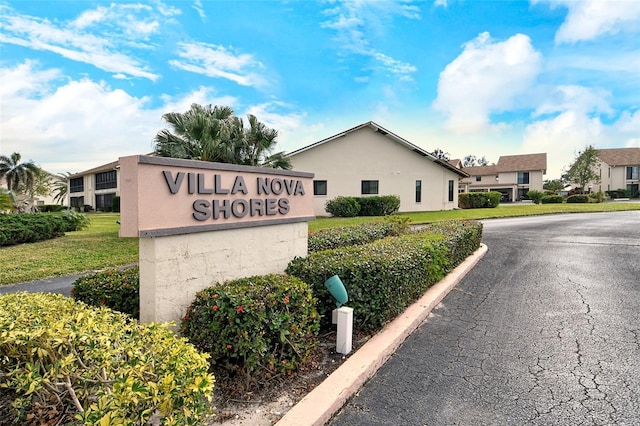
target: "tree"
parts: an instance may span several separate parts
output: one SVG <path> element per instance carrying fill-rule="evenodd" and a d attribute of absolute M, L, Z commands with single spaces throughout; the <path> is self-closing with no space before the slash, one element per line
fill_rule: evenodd
<path fill-rule="evenodd" d="M 444 161 L 449 161 L 450 157 L 450 154 L 438 148 L 436 148 L 431 154 L 435 157 Z"/>
<path fill-rule="evenodd" d="M 489 163 L 485 156 L 480 157 L 482 158 L 477 157 L 474 155 L 468 155 L 464 157 L 463 162 L 463 167 L 468 167 L 485 166 L 489 165 Z"/>
<path fill-rule="evenodd" d="M 290 160 L 281 152 L 271 154 L 276 145 L 277 131 L 269 128 L 250 113 L 247 117 L 249 127 L 245 128 L 243 120 L 235 116 L 233 110 L 229 107 L 192 104 L 191 109 L 183 113 L 168 113 L 163 115 L 163 119 L 169 124 L 172 130 L 164 129 L 157 133 L 155 139 L 155 154 L 160 156 L 218 162 L 287 169 L 291 168 Z"/>
<path fill-rule="evenodd" d="M 0 215 L 7 212 L 11 212 L 16 210 L 16 206 L 15 199 L 12 193 L 0 187 Z"/>
<path fill-rule="evenodd" d="M 561 179 L 555 179 L 551 180 L 545 180 L 543 184 L 543 189 L 557 193 L 563 189 L 564 189 L 566 185 L 565 182 Z"/>
<path fill-rule="evenodd" d="M 598 151 L 593 146 L 589 145 L 583 151 L 578 152 L 574 161 L 563 176 L 564 181 L 577 184 L 580 189 L 585 193 L 585 187 L 590 183 L 600 183 L 600 177 L 595 171 L 597 163 L 599 162 L 598 155 Z"/>
<path fill-rule="evenodd" d="M 53 197 L 54 202 L 58 202 L 62 205 L 67 197 L 69 189 L 69 178 L 72 174 L 69 172 L 62 172 L 64 173 L 54 176 L 53 187 L 54 199 Z"/>
<path fill-rule="evenodd" d="M 7 185 L 7 189 L 11 192 L 29 192 L 35 183 L 36 175 L 40 169 L 32 161 L 20 163 L 21 155 L 15 151 L 11 156 L 0 155 L 0 179 L 5 178 Z"/>

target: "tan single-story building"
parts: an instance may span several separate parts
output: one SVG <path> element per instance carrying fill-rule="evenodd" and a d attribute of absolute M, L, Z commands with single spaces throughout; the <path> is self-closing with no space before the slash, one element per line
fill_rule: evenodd
<path fill-rule="evenodd" d="M 640 191 L 640 147 L 635 147 L 631 148 L 598 149 L 598 158 L 600 161 L 596 167 L 596 171 L 599 175 L 600 179 L 599 183 L 595 182 L 589 183 L 585 190 L 600 191 L 605 191 L 621 189 L 626 189 L 631 197 L 637 197 Z"/>
<path fill-rule="evenodd" d="M 462 169 L 470 175 L 461 179 L 460 186 L 462 192 L 495 191 L 502 193 L 502 201 L 518 201 L 524 199 L 529 190 L 543 190 L 543 177 L 546 173 L 547 165 L 547 153 L 541 153 L 532 154 L 501 156 L 497 164 L 493 165 L 472 167 L 466 167 Z M 455 162 L 460 160 L 451 160 Z"/>
<path fill-rule="evenodd" d="M 355 196 L 395 195 L 401 198 L 400 212 L 450 210 L 458 207 L 458 184 L 459 178 L 468 176 L 466 172 L 457 168 L 375 123 L 370 121 L 287 154 L 295 170 L 315 173 L 313 184 L 314 198 L 314 212 L 316 216 L 327 216 L 324 203 L 339 196 Z"/>

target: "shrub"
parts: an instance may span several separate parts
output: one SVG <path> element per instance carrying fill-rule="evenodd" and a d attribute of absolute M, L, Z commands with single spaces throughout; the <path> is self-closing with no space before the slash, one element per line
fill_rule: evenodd
<path fill-rule="evenodd" d="M 0 369 L 0 386 L 14 390 L 19 395 L 12 405 L 16 410 L 16 422 L 24 422 L 30 412 L 40 404 L 53 404 L 59 413 L 72 413 L 78 421 L 88 424 L 144 425 L 155 416 L 164 424 L 196 424 L 206 416 L 214 380 L 208 372 L 207 355 L 199 353 L 186 339 L 177 337 L 165 324 L 141 324 L 125 315 L 106 308 L 94 308 L 61 295 L 36 293 L 12 293 L 0 295 Z"/>
<path fill-rule="evenodd" d="M 589 202 L 594 203 L 601 203 L 605 201 L 607 197 L 606 196 L 604 192 L 602 190 L 589 194 Z"/>
<path fill-rule="evenodd" d="M 59 212 L 66 208 L 65 207 L 61 205 L 57 204 L 44 204 L 46 205 L 42 205 L 38 206 L 39 210 L 44 213 L 45 212 Z"/>
<path fill-rule="evenodd" d="M 336 248 L 353 245 L 364 244 L 393 235 L 398 235 L 407 231 L 403 228 L 401 224 L 388 221 L 386 222 L 376 222 L 366 223 L 350 226 L 323 229 L 310 234 L 308 238 L 308 251 L 312 252 Z"/>
<path fill-rule="evenodd" d="M 339 196 L 331 200 L 328 200 L 325 204 L 325 210 L 332 215 L 336 217 L 353 217 L 357 216 L 360 210 L 360 206 L 354 197 L 350 197 Z"/>
<path fill-rule="evenodd" d="M 568 197 L 567 196 L 566 202 L 569 203 L 589 203 L 589 196 L 585 194 L 581 195 L 572 195 Z"/>
<path fill-rule="evenodd" d="M 501 193 L 496 191 L 491 191 L 489 192 L 475 192 L 463 193 L 459 194 L 459 207 L 463 209 L 478 208 L 494 208 L 498 206 L 500 202 L 501 197 Z"/>
<path fill-rule="evenodd" d="M 74 281 L 71 295 L 76 299 L 93 306 L 105 306 L 123 313 L 128 314 L 137 319 L 139 318 L 139 268 L 135 267 L 121 270 L 119 269 L 111 269 L 83 276 Z"/>
<path fill-rule="evenodd" d="M 296 369 L 306 358 L 316 343 L 315 336 L 319 327 L 319 317 L 316 310 L 316 301 L 309 286 L 295 277 L 274 275 L 257 276 L 220 283 L 198 292 L 182 321 L 181 331 L 195 346 L 211 355 L 211 362 L 219 380 L 225 374 L 229 380 L 239 380 L 247 389 L 279 373 L 286 373 Z"/>
<path fill-rule="evenodd" d="M 548 195 L 550 195 L 544 192 L 536 190 L 531 190 L 527 192 L 527 197 L 532 200 L 535 204 L 540 204 L 540 201 L 543 196 Z"/>
<path fill-rule="evenodd" d="M 563 203 L 564 199 L 562 196 L 558 195 L 549 195 L 547 196 L 543 196 L 540 200 L 542 204 L 549 204 L 556 203 L 560 204 Z"/>
<path fill-rule="evenodd" d="M 620 188 L 616 190 L 606 191 L 606 193 L 609 197 L 614 199 L 617 198 L 628 198 L 630 197 L 630 193 L 626 189 Z"/>
<path fill-rule="evenodd" d="M 348 305 L 354 309 L 354 331 L 368 331 L 378 329 L 386 322 L 399 314 L 431 285 L 444 277 L 446 273 L 479 247 L 483 226 L 477 222 L 449 222 L 451 223 L 429 225 L 419 232 L 395 237 L 390 237 L 367 244 L 315 252 L 304 258 L 295 258 L 289 264 L 285 272 L 298 277 L 312 286 L 315 296 L 319 299 L 318 308 L 323 328 L 330 328 L 330 311 L 335 308 L 335 302 L 324 286 L 324 282 L 333 275 L 338 275 L 346 286 L 349 300 Z"/>
<path fill-rule="evenodd" d="M 68 230 L 68 225 L 61 216 L 40 213 L 38 214 L 18 214 L 0 215 L 0 246 L 10 245 L 35 242 L 54 238 L 62 235 Z"/>
<path fill-rule="evenodd" d="M 385 216 L 397 212 L 400 206 L 400 197 L 393 195 L 386 196 L 378 196 L 360 197 L 354 198 L 360 206 L 359 216 Z"/>
<path fill-rule="evenodd" d="M 61 217 L 67 225 L 66 230 L 68 232 L 81 230 L 89 226 L 91 222 L 89 216 L 69 209 L 64 211 Z"/>

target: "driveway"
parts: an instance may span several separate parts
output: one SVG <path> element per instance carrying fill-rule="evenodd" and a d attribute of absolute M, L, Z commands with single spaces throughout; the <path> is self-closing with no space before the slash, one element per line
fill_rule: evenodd
<path fill-rule="evenodd" d="M 640 425 L 640 211 L 631 212 L 579 214 L 491 220 L 485 221 L 484 240 L 490 250 L 480 262 L 443 301 L 423 324 L 332 421 L 331 425 L 578 425 Z"/>

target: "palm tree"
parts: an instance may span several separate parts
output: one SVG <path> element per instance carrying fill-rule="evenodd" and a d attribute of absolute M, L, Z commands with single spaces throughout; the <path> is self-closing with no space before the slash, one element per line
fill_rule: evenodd
<path fill-rule="evenodd" d="M 155 155 L 177 158 L 193 159 L 205 161 L 234 162 L 234 147 L 225 141 L 231 137 L 234 118 L 232 109 L 228 107 L 210 106 L 212 105 L 203 106 L 194 103 L 189 110 L 183 113 L 177 113 L 173 112 L 164 114 L 163 118 L 170 126 L 172 130 L 164 129 L 157 133 L 155 139 Z"/>
<path fill-rule="evenodd" d="M 249 128 L 245 130 L 243 120 L 235 116 L 233 110 L 229 107 L 192 104 L 191 109 L 183 113 L 168 113 L 163 115 L 163 119 L 170 125 L 171 130 L 164 129 L 157 133 L 154 139 L 155 145 L 154 153 L 159 156 L 248 165 L 290 169 L 291 165 L 289 159 L 285 157 L 284 153 L 270 154 L 276 143 L 277 131 L 269 128 L 259 122 L 255 116 L 248 115 Z"/>
<path fill-rule="evenodd" d="M 16 210 L 16 206 L 15 199 L 12 193 L 0 187 L 0 215 L 7 212 L 11 212 Z"/>
<path fill-rule="evenodd" d="M 69 172 L 64 172 L 60 174 L 55 176 L 54 179 L 53 185 L 54 199 L 53 197 L 54 202 L 58 202 L 62 205 L 67 197 L 69 189 L 69 178 L 72 174 Z"/>
<path fill-rule="evenodd" d="M 276 168 L 291 169 L 291 163 L 288 157 L 282 152 L 271 154 L 277 143 L 276 139 L 278 134 L 277 130 L 268 128 L 264 123 L 259 122 L 257 118 L 252 114 L 248 114 L 247 117 L 249 124 L 249 128 L 244 130 L 244 149 L 242 155 L 241 164 Z M 240 124 L 242 127 L 242 120 Z"/>
<path fill-rule="evenodd" d="M 5 178 L 7 185 L 7 190 L 15 192 L 22 191 L 27 192 L 31 190 L 35 182 L 36 176 L 40 169 L 32 161 L 20 163 L 21 155 L 15 151 L 10 157 L 4 155 L 0 155 L 0 179 Z"/>

